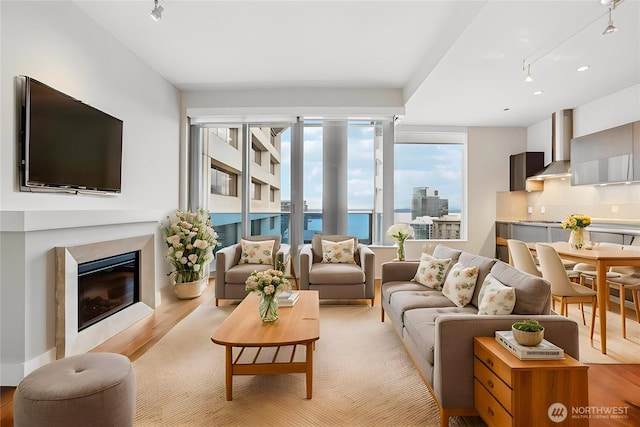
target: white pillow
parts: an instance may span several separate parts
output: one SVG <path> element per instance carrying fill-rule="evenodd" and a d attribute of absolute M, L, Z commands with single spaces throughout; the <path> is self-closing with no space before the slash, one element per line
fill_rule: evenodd
<path fill-rule="evenodd" d="M 241 239 L 241 257 L 238 264 L 273 264 L 273 251 L 275 240 L 252 241 Z"/>
<path fill-rule="evenodd" d="M 414 280 L 419 283 L 425 286 L 438 290 L 442 290 L 442 285 L 451 262 L 451 258 L 443 259 L 437 259 L 426 253 L 422 253 L 420 261 Z"/>
<path fill-rule="evenodd" d="M 489 274 L 485 279 L 479 293 L 479 309 L 478 314 L 491 315 L 500 315 L 511 314 L 515 306 L 516 299 L 515 288 L 513 288 L 506 286 Z"/>
<path fill-rule="evenodd" d="M 354 239 L 348 239 L 340 242 L 325 240 L 321 240 L 323 257 L 322 258 L 322 263 L 342 263 L 355 264 L 354 253 Z"/>
<path fill-rule="evenodd" d="M 461 264 L 457 262 L 451 269 L 447 275 L 442 291 L 443 295 L 446 297 L 459 307 L 465 307 L 472 299 L 478 276 L 478 267 L 465 267 Z"/>

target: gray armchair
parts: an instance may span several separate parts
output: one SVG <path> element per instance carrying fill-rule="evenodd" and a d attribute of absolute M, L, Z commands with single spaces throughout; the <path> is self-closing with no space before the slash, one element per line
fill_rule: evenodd
<path fill-rule="evenodd" d="M 306 244 L 301 247 L 299 258 L 300 264 L 300 281 L 299 285 L 301 290 L 318 290 L 320 299 L 369 299 L 374 305 L 375 291 L 374 283 L 375 277 L 375 254 L 365 245 L 359 244 L 356 237 L 343 235 L 314 235 L 311 244 Z M 322 240 L 340 242 L 348 239 L 354 239 L 355 252 L 354 256 L 355 264 L 343 263 L 333 263 L 323 262 Z"/>
<path fill-rule="evenodd" d="M 263 271 L 272 268 L 276 268 L 277 263 L 283 263 L 288 260 L 289 254 L 289 245 L 282 245 L 280 236 L 248 236 L 242 238 L 246 240 L 259 242 L 261 241 L 274 240 L 273 255 L 266 263 L 240 263 L 242 252 L 242 248 L 240 243 L 234 244 L 219 250 L 216 255 L 215 304 L 217 307 L 220 299 L 243 299 L 247 294 L 245 287 L 245 281 L 253 271 Z"/>

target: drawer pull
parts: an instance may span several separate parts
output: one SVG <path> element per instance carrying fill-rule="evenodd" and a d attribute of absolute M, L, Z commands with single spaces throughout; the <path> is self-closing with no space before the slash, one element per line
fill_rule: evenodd
<path fill-rule="evenodd" d="M 490 388 L 494 388 L 494 384 L 490 378 L 487 382 L 487 384 Z"/>
<path fill-rule="evenodd" d="M 493 367 L 494 365 L 494 364 L 491 358 L 488 357 L 486 360 L 486 364 L 489 366 Z"/>
<path fill-rule="evenodd" d="M 488 414 L 492 416 L 496 415 L 495 414 L 490 406 L 489 408 L 488 406 L 487 410 Z"/>

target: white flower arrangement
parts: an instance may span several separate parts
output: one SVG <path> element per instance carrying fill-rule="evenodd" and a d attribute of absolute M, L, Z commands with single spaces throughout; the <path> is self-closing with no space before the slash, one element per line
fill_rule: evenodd
<path fill-rule="evenodd" d="M 175 283 L 183 283 L 203 279 L 204 269 L 213 259 L 213 249 L 221 244 L 217 241 L 218 236 L 212 227 L 208 212 L 200 208 L 197 212 L 177 210 L 172 215 L 167 217 L 167 222 L 161 226 L 167 246 L 166 257 L 175 270 L 170 274 L 175 274 Z"/>
<path fill-rule="evenodd" d="M 250 292 L 256 292 L 265 295 L 272 295 L 278 292 L 289 291 L 291 288 L 288 280 L 282 271 L 274 269 L 269 269 L 265 271 L 253 272 L 246 281 L 246 290 Z"/>
<path fill-rule="evenodd" d="M 414 229 L 410 225 L 403 223 L 399 223 L 391 226 L 387 231 L 386 235 L 396 240 L 400 244 L 404 243 L 405 240 L 409 238 L 413 238 L 415 235 Z"/>

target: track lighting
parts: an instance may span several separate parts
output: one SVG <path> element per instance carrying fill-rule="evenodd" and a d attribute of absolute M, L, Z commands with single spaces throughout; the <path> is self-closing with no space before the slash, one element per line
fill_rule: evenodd
<path fill-rule="evenodd" d="M 152 11 L 151 12 L 151 17 L 154 21 L 158 21 L 161 19 L 164 8 L 158 4 L 158 0 L 154 0 L 155 5 Z"/>
<path fill-rule="evenodd" d="M 531 74 L 530 69 L 531 64 L 528 64 L 527 67 L 527 75 L 525 79 L 525 82 L 532 82 L 534 81 Z"/>
<path fill-rule="evenodd" d="M 613 24 L 612 17 L 612 8 L 610 7 L 608 12 L 609 16 L 608 26 L 605 29 L 602 34 L 604 35 L 612 33 L 618 30 L 617 29 Z"/>

